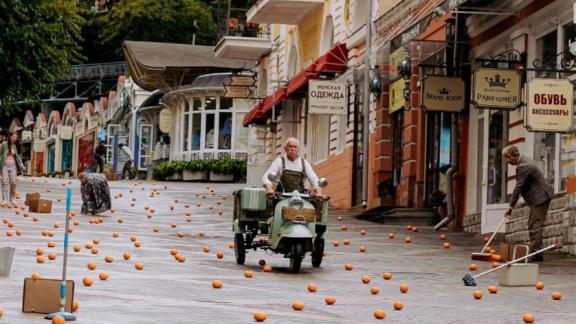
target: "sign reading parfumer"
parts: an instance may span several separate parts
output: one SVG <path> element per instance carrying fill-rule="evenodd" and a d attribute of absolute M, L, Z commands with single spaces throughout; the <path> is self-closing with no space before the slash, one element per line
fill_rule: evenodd
<path fill-rule="evenodd" d="M 527 92 L 527 106 L 525 114 L 525 127 L 531 131 L 558 132 L 567 132 L 572 128 L 573 122 L 573 94 L 574 88 L 572 83 L 566 79 L 557 79 L 535 78 L 528 83 Z"/>
<path fill-rule="evenodd" d="M 423 81 L 421 100 L 421 107 L 427 111 L 450 112 L 461 112 L 465 106 L 465 84 L 463 80 L 457 77 L 437 76 L 426 76 Z"/>
<path fill-rule="evenodd" d="M 309 80 L 308 103 L 309 113 L 314 114 L 343 115 L 347 115 L 347 107 L 346 84 L 339 82 L 320 80 Z"/>
<path fill-rule="evenodd" d="M 470 101 L 476 108 L 495 109 L 509 109 L 511 110 L 519 108 L 522 104 L 521 95 L 521 76 L 520 71 L 508 69 L 479 68 L 473 72 L 473 96 Z"/>

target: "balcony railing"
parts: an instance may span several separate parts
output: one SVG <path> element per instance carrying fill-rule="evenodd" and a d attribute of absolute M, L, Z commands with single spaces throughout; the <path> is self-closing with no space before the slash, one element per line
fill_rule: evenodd
<path fill-rule="evenodd" d="M 91 64 L 77 65 L 73 65 L 67 74 L 63 76 L 62 81 L 79 80 L 98 80 L 114 78 L 127 73 L 127 67 L 125 62 L 114 62 L 112 63 Z"/>
<path fill-rule="evenodd" d="M 240 37 L 255 38 L 270 39 L 270 30 L 269 26 L 265 25 L 261 25 L 252 23 L 248 23 L 245 18 L 241 19 L 237 18 L 229 18 L 220 22 L 220 27 L 219 39 L 226 36 Z"/>

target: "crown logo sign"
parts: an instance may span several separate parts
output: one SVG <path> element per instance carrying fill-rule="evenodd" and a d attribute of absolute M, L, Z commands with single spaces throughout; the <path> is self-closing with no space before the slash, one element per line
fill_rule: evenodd
<path fill-rule="evenodd" d="M 443 95 L 449 95 L 451 91 L 452 90 L 450 90 L 445 87 L 441 89 L 438 89 L 439 93 Z"/>
<path fill-rule="evenodd" d="M 490 87 L 500 87 L 504 88 L 508 82 L 510 82 L 511 79 L 502 77 L 501 75 L 497 73 L 492 79 L 492 77 L 488 78 L 488 77 L 485 78 L 487 82 L 488 82 Z"/>

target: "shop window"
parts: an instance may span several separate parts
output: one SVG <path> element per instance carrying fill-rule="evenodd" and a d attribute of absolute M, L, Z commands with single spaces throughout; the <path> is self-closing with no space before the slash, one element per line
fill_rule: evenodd
<path fill-rule="evenodd" d="M 219 118 L 219 138 L 218 149 L 231 149 L 232 133 L 232 112 L 228 113 L 220 113 Z"/>
<path fill-rule="evenodd" d="M 217 98 L 213 96 L 209 96 L 205 98 L 205 109 L 208 110 L 215 110 L 217 105 L 216 99 Z"/>
<path fill-rule="evenodd" d="M 202 105 L 201 98 L 197 97 L 194 97 L 192 100 L 192 104 L 194 112 L 195 111 L 202 110 Z"/>
<path fill-rule="evenodd" d="M 235 139 L 234 148 L 235 150 L 246 151 L 248 150 L 248 143 L 249 127 L 242 127 L 242 121 L 246 113 L 236 113 L 236 119 L 234 127 L 235 127 L 234 134 L 234 141 Z"/>
<path fill-rule="evenodd" d="M 329 152 L 329 143 L 330 121 L 330 115 L 310 115 L 311 141 L 311 150 L 312 162 L 317 163 L 327 159 Z"/>
<path fill-rule="evenodd" d="M 201 114 L 199 113 L 194 113 L 192 119 L 192 150 L 200 150 L 201 138 Z"/>
<path fill-rule="evenodd" d="M 219 109 L 224 110 L 232 108 L 233 104 L 233 100 L 232 98 L 220 97 L 220 104 Z"/>
<path fill-rule="evenodd" d="M 205 131 L 205 148 L 208 149 L 212 149 L 214 148 L 215 126 L 215 115 L 213 114 L 206 114 Z"/>
<path fill-rule="evenodd" d="M 190 129 L 189 124 L 190 114 L 188 113 L 186 114 L 184 114 L 184 124 L 183 128 L 184 132 L 183 141 L 183 151 L 188 151 L 190 150 L 189 143 L 189 131 Z"/>
<path fill-rule="evenodd" d="M 540 166 L 548 183 L 552 186 L 554 186 L 554 171 L 556 163 L 556 133 L 534 133 L 534 159 Z"/>
<path fill-rule="evenodd" d="M 540 63 L 546 65 L 555 64 L 557 53 L 557 31 L 555 30 L 549 33 L 542 37 L 537 40 L 538 56 Z M 555 77 L 556 73 L 544 72 L 539 72 L 537 77 Z"/>

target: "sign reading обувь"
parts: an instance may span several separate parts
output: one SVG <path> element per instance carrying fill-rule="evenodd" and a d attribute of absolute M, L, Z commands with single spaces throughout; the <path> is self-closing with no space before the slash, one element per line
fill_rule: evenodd
<path fill-rule="evenodd" d="M 531 131 L 558 132 L 565 132 L 570 131 L 573 125 L 573 98 L 574 86 L 568 79 L 557 79 L 535 78 L 528 83 L 527 92 L 527 105 L 524 119 L 526 128 Z"/>
<path fill-rule="evenodd" d="M 472 95 L 471 102 L 476 108 L 493 109 L 499 109 L 512 110 L 518 108 L 522 105 L 521 92 L 521 74 L 518 70 L 486 68 L 479 68 L 474 71 L 473 76 Z"/>

